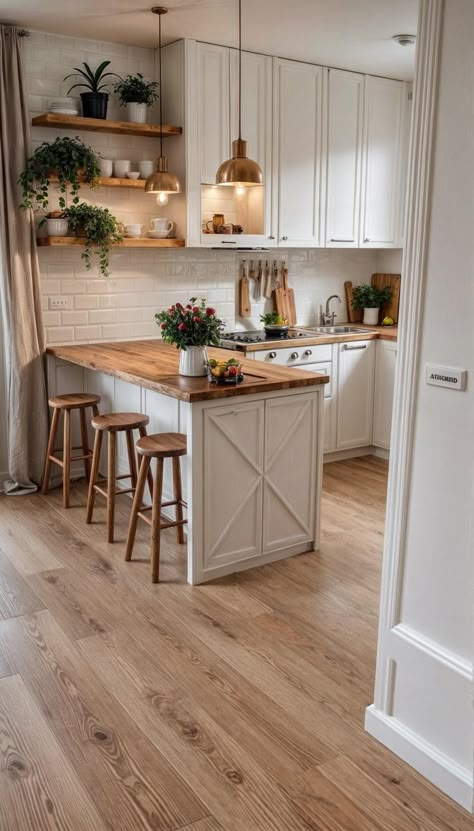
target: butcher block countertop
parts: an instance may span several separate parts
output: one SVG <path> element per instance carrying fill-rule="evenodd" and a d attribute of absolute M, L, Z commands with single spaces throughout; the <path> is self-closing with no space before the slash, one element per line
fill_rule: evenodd
<path fill-rule="evenodd" d="M 207 377 L 185 377 L 178 374 L 179 354 L 177 349 L 157 339 L 142 340 L 76 345 L 52 346 L 47 349 L 47 353 L 59 359 L 119 378 L 123 380 L 189 403 L 272 391 L 314 386 L 327 383 L 330 379 L 326 375 L 278 366 L 256 363 L 251 360 L 241 359 L 245 380 L 238 385 L 221 385 L 210 383 Z M 231 351 L 218 348 L 209 348 L 209 357 L 226 360 L 233 356 Z"/>
<path fill-rule="evenodd" d="M 312 346 L 366 340 L 379 339 L 384 340 L 397 341 L 398 337 L 398 326 L 392 326 L 388 327 L 382 326 L 367 326 L 361 323 L 348 323 L 343 325 L 352 326 L 367 330 L 359 333 L 327 334 L 321 334 L 299 340 L 297 339 L 291 340 L 279 338 L 274 340 L 265 340 L 260 342 L 250 343 L 239 342 L 236 348 L 237 352 L 246 353 L 269 350 L 276 348 L 302 346 Z M 295 329 L 304 329 L 305 327 L 296 326 Z"/>

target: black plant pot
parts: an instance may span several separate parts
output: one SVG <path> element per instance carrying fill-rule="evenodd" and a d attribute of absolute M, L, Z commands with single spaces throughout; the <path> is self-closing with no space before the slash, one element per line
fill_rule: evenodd
<path fill-rule="evenodd" d="M 107 114 L 108 98 L 109 97 L 107 93 L 100 92 L 98 93 L 89 92 L 85 93 L 81 93 L 80 95 L 82 103 L 82 112 L 84 117 L 101 119 L 105 119 Z"/>

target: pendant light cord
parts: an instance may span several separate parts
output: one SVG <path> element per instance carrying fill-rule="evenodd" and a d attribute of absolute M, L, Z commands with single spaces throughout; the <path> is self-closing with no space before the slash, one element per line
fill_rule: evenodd
<path fill-rule="evenodd" d="M 242 82 L 242 0 L 239 0 L 239 110 L 238 114 L 239 120 L 238 124 L 239 134 L 239 140 L 241 140 L 241 106 L 242 88 L 241 90 Z"/>
<path fill-rule="evenodd" d="M 158 14 L 159 20 L 159 83 L 160 87 L 159 92 L 159 106 L 160 128 L 160 157 L 163 157 L 163 145 L 162 122 L 162 41 L 161 24 L 161 20 L 162 14 L 160 13 Z"/>

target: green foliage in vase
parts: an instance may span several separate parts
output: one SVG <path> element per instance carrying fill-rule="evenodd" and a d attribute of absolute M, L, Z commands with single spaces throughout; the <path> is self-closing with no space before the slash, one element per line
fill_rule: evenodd
<path fill-rule="evenodd" d="M 196 346 L 219 345 L 224 324 L 216 315 L 215 309 L 206 305 L 206 301 L 204 297 L 197 304 L 197 298 L 192 297 L 186 307 L 178 302 L 167 309 L 155 314 L 156 321 L 160 326 L 162 338 L 165 342 L 176 345 L 178 349 L 186 350 L 187 347 Z"/>
<path fill-rule="evenodd" d="M 379 308 L 382 304 L 391 300 L 392 296 L 392 292 L 390 288 L 386 287 L 382 289 L 366 284 L 353 287 L 353 294 L 352 307 L 356 310 L 367 308 Z"/>
<path fill-rule="evenodd" d="M 105 278 L 109 273 L 109 253 L 111 246 L 122 241 L 123 239 L 119 222 L 107 208 L 80 203 L 67 208 L 63 213 L 68 220 L 70 229 L 79 235 L 85 237 L 85 249 L 81 256 L 85 261 L 87 269 L 91 268 L 92 262 L 91 258 L 95 250 L 99 258 L 99 268 L 101 273 Z"/>
<path fill-rule="evenodd" d="M 57 176 L 60 194 L 59 205 L 61 210 L 66 208 L 68 191 L 74 205 L 79 203 L 78 193 L 81 178 L 93 187 L 97 185 L 100 174 L 99 160 L 93 150 L 78 138 L 58 137 L 52 142 L 45 142 L 40 145 L 29 159 L 19 178 L 23 200 L 21 204 L 22 209 L 46 210 L 49 202 L 49 187 L 51 176 Z"/>
<path fill-rule="evenodd" d="M 140 72 L 135 75 L 129 75 L 115 84 L 114 90 L 119 96 L 120 105 L 124 106 L 128 103 L 141 103 L 146 104 L 149 108 L 158 98 L 158 91 L 159 84 L 155 81 L 146 81 Z"/>

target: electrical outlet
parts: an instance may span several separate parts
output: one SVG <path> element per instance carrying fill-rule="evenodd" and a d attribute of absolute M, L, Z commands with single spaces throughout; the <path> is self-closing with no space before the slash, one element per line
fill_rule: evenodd
<path fill-rule="evenodd" d="M 59 296 L 57 297 L 49 297 L 48 304 L 48 309 L 51 310 L 68 309 L 68 298 Z"/>

